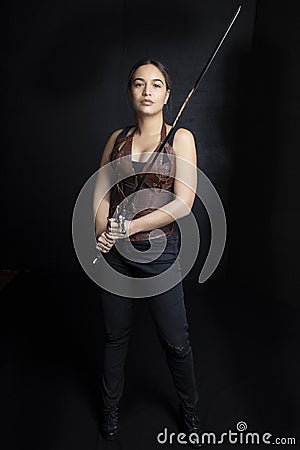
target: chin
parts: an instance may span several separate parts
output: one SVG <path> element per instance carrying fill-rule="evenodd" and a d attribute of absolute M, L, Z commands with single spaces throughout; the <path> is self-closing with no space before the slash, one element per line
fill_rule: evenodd
<path fill-rule="evenodd" d="M 136 114 L 146 116 L 154 116 L 161 113 L 161 110 L 155 110 L 148 108 L 150 109 L 142 108 L 144 109 L 140 109 L 136 110 Z"/>

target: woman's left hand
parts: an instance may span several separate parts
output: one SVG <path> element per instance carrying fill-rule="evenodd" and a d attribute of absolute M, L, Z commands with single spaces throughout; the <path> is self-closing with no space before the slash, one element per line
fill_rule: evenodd
<path fill-rule="evenodd" d="M 108 221 L 107 228 L 108 232 L 112 235 L 113 239 L 116 240 L 129 237 L 130 235 L 134 234 L 133 230 L 132 229 L 132 223 L 133 221 L 125 219 L 124 224 L 125 233 L 122 232 L 122 229 L 118 222 L 113 218 L 109 218 Z"/>

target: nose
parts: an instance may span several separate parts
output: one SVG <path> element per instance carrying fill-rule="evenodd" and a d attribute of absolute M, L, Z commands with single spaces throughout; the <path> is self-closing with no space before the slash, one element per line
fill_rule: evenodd
<path fill-rule="evenodd" d="M 144 96 L 148 96 L 151 95 L 148 83 L 145 83 L 144 89 L 143 90 L 143 94 Z"/>

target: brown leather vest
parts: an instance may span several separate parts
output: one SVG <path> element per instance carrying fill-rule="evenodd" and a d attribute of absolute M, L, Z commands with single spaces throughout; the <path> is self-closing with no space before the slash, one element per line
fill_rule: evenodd
<path fill-rule="evenodd" d="M 135 130 L 128 135 L 126 135 L 131 127 L 127 127 L 123 131 L 117 138 L 110 156 L 110 160 L 113 164 L 117 178 L 122 180 L 115 184 L 111 191 L 109 217 L 113 217 L 117 205 L 133 193 L 142 176 L 146 173 L 145 181 L 139 192 L 135 196 L 134 202 L 131 205 L 128 219 L 134 219 L 146 215 L 168 203 L 174 199 L 173 193 L 175 173 L 175 158 L 168 158 L 168 155 L 176 156 L 173 147 L 167 142 L 152 166 L 153 155 L 159 148 L 166 136 L 166 125 L 163 123 L 160 142 L 145 164 L 141 174 L 136 175 L 132 163 L 132 141 Z M 149 240 L 149 234 L 151 230 L 143 232 L 137 233 L 128 238 L 132 241 L 142 241 Z M 177 230 L 173 221 L 168 225 L 159 228 L 167 235 Z M 154 173 L 147 173 L 149 165 Z M 126 199 L 123 203 L 126 208 Z M 126 156 L 123 160 L 119 158 Z"/>

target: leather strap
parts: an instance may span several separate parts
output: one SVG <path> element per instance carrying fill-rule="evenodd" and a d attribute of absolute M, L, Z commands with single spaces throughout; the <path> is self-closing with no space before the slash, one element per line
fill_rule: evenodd
<path fill-rule="evenodd" d="M 145 241 L 150 241 L 150 232 L 140 232 L 135 235 L 132 235 L 128 238 L 126 239 L 134 242 Z M 169 235 L 177 230 L 173 227 L 170 229 L 163 229 L 169 227 L 168 225 L 164 227 L 161 227 L 158 229 L 163 231 L 165 235 Z M 151 240 L 159 238 L 160 236 L 156 237 L 151 237 Z"/>

